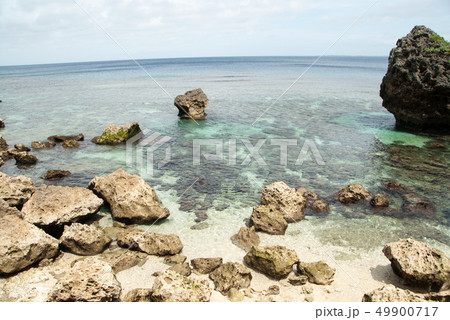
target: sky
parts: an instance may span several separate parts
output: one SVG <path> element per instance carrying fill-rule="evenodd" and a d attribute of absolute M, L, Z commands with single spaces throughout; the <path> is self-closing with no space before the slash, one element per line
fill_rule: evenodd
<path fill-rule="evenodd" d="M 415 25 L 425 25 L 450 40 L 450 0 L 243 0 L 52 0 L 0 0 L 0 65 L 16 65 L 92 61 L 188 57 L 241 56 L 298 56 L 339 55 L 387 56 L 399 37 L 405 36 Z"/>

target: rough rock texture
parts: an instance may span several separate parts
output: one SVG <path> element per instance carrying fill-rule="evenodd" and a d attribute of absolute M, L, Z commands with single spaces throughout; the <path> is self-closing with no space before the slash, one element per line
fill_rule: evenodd
<path fill-rule="evenodd" d="M 104 130 L 102 135 L 98 137 L 95 137 L 90 141 L 97 144 L 108 145 L 115 145 L 119 144 L 124 143 L 129 139 L 141 132 L 141 128 L 137 122 L 131 124 L 126 126 L 119 126 L 112 124 L 108 125 L 106 129 Z"/>
<path fill-rule="evenodd" d="M 176 264 L 169 268 L 167 269 L 178 273 L 183 276 L 187 277 L 191 275 L 192 271 L 190 267 L 189 263 L 178 263 L 180 264 Z"/>
<path fill-rule="evenodd" d="M 252 214 L 250 218 L 250 225 L 255 227 L 255 229 L 259 231 L 263 231 L 270 234 L 279 235 L 284 235 L 288 225 L 286 221 L 285 217 L 281 211 L 277 209 L 274 205 L 260 205 L 254 207 Z"/>
<path fill-rule="evenodd" d="M 106 177 L 94 177 L 89 184 L 89 188 L 93 190 L 107 201 L 110 205 L 113 218 L 127 222 L 138 223 L 149 223 L 161 219 L 167 218 L 170 214 L 169 210 L 161 205 L 160 201 L 154 189 L 149 186 L 142 178 L 137 175 L 131 175 L 122 169 L 118 169 Z"/>
<path fill-rule="evenodd" d="M 62 142 L 62 147 L 66 149 L 77 148 L 81 146 L 81 145 L 78 141 L 72 140 L 64 140 L 66 141 Z"/>
<path fill-rule="evenodd" d="M 371 292 L 364 294 L 363 299 L 362 297 L 362 302 L 424 302 L 425 300 L 420 296 L 408 290 L 404 290 L 396 287 L 393 285 L 389 284 Z"/>
<path fill-rule="evenodd" d="M 3 119 L 1 117 L 0 119 L 0 128 L 5 128 L 5 123 Z"/>
<path fill-rule="evenodd" d="M 21 217 L 21 213 L 20 212 L 16 207 L 11 207 L 7 202 L 0 198 L 0 217 L 4 216 L 5 215 L 15 215 L 19 217 Z"/>
<path fill-rule="evenodd" d="M 239 263 L 228 262 L 228 263 L 223 264 L 215 270 L 209 275 L 210 279 L 214 282 L 215 290 L 219 291 L 225 296 L 231 288 L 240 289 L 249 287 L 251 282 L 252 276 L 250 270 L 245 266 Z"/>
<path fill-rule="evenodd" d="M 449 107 L 450 101 L 450 45 L 433 31 L 423 26 L 415 26 L 409 34 L 397 41 L 397 47 L 392 49 L 390 53 L 388 69 L 380 87 L 380 95 L 383 100 L 383 106 L 395 116 L 398 127 L 414 130 L 431 130 L 444 133 L 450 131 L 450 111 Z"/>
<path fill-rule="evenodd" d="M 175 98 L 174 105 L 178 108 L 179 112 L 178 116 L 181 118 L 200 119 L 205 119 L 207 115 L 204 111 L 207 106 L 209 101 L 205 93 L 204 93 L 201 88 L 186 92 L 184 95 L 180 95 Z"/>
<path fill-rule="evenodd" d="M 178 236 L 173 234 L 160 234 L 148 232 L 138 229 L 128 229 L 118 234 L 117 241 L 118 245 L 125 248 L 144 252 L 148 254 L 161 256 L 168 255 L 174 255 L 180 253 L 183 247 L 183 246 Z"/>
<path fill-rule="evenodd" d="M 71 173 L 70 171 L 62 170 L 49 170 L 42 176 L 41 177 L 42 179 L 47 180 L 57 180 L 61 179 L 66 176 L 70 175 Z"/>
<path fill-rule="evenodd" d="M 25 202 L 31 197 L 35 190 L 35 188 L 31 179 L 24 176 L 10 177 L 4 173 L 0 172 L 0 198 L 7 202 L 9 206 L 13 206 L 20 209 Z"/>
<path fill-rule="evenodd" d="M 194 270 L 201 274 L 208 274 L 210 273 L 219 267 L 223 263 L 223 259 L 221 258 L 197 258 L 191 260 L 191 264 Z"/>
<path fill-rule="evenodd" d="M 104 261 L 96 257 L 90 257 L 76 262 L 67 274 L 61 279 L 57 283 L 49 294 L 48 301 L 63 301 L 67 302 L 78 301 L 99 302 L 110 301 L 118 301 L 121 293 L 121 286 L 114 274 L 110 265 Z"/>
<path fill-rule="evenodd" d="M 52 148 L 56 146 L 56 144 L 55 142 L 43 141 L 33 141 L 31 145 L 33 149 L 37 149 Z"/>
<path fill-rule="evenodd" d="M 326 263 L 322 261 L 321 261 L 311 263 L 301 262 L 298 263 L 297 272 L 301 275 L 306 275 L 311 283 L 314 283 L 320 285 L 327 285 L 333 282 L 333 278 L 336 271 L 336 269 L 329 267 Z"/>
<path fill-rule="evenodd" d="M 252 246 L 258 246 L 260 243 L 260 239 L 255 230 L 255 226 L 253 226 L 249 228 L 243 227 L 240 228 L 239 232 L 231 237 L 232 243 L 237 246 L 246 251 L 250 250 Z"/>
<path fill-rule="evenodd" d="M 22 270 L 31 265 L 43 259 L 54 257 L 58 252 L 58 240 L 50 236 L 43 231 L 31 224 L 14 215 L 6 214 L 0 217 L 0 274 L 7 274 L 16 272 Z"/>
<path fill-rule="evenodd" d="M 5 139 L 0 135 L 0 151 L 5 150 L 7 150 L 8 146 L 8 145 Z"/>
<path fill-rule="evenodd" d="M 338 192 L 338 201 L 345 204 L 359 202 L 357 201 L 368 199 L 370 196 L 370 192 L 363 187 L 360 183 L 353 183 Z"/>
<path fill-rule="evenodd" d="M 297 263 L 299 260 L 295 251 L 282 246 L 254 246 L 244 257 L 244 261 L 248 266 L 269 276 L 275 279 L 281 279 L 286 277 L 292 270 L 293 265 Z"/>
<path fill-rule="evenodd" d="M 151 298 L 153 293 L 152 289 L 138 288 L 130 291 L 126 293 L 124 297 L 121 301 L 124 302 L 152 302 Z"/>
<path fill-rule="evenodd" d="M 23 151 L 27 152 L 31 151 L 31 149 L 25 145 L 23 144 L 15 144 L 14 147 L 16 149 L 19 151 Z"/>
<path fill-rule="evenodd" d="M 303 187 L 301 187 L 296 189 L 297 193 L 303 196 L 303 197 L 306 201 L 306 207 L 309 208 L 316 213 L 327 214 L 329 211 L 329 204 L 327 203 L 319 197 L 319 195 L 315 193 L 310 191 Z"/>
<path fill-rule="evenodd" d="M 97 212 L 103 204 L 103 200 L 97 197 L 91 190 L 79 187 L 47 186 L 43 185 L 37 189 L 33 195 L 25 204 L 22 209 L 22 213 L 25 220 L 38 226 L 44 227 L 47 226 L 60 226 L 74 222 L 82 218 L 93 214 Z"/>
<path fill-rule="evenodd" d="M 183 276 L 173 271 L 167 270 L 156 278 L 152 290 L 153 292 L 152 297 L 152 301 L 163 302 L 209 302 L 212 293 L 212 289 L 207 280 L 194 279 Z"/>
<path fill-rule="evenodd" d="M 93 255 L 101 253 L 110 243 L 113 240 L 107 236 L 103 230 L 93 225 L 87 225 L 78 223 L 74 223 L 69 226 L 65 225 L 64 231 L 60 239 L 63 248 L 72 253 L 80 255 Z"/>
<path fill-rule="evenodd" d="M 323 199 L 318 199 L 311 203 L 310 207 L 314 212 L 321 213 L 325 213 L 329 212 L 329 204 L 322 200 Z"/>
<path fill-rule="evenodd" d="M 293 188 L 291 188 L 283 182 L 276 182 L 272 184 L 267 186 L 262 190 L 261 197 L 261 205 L 272 205 L 283 214 L 284 217 L 287 222 L 295 222 L 301 220 L 305 216 L 306 201 L 304 197 Z"/>
<path fill-rule="evenodd" d="M 166 256 L 164 259 L 164 263 L 169 264 L 178 264 L 183 263 L 186 261 L 187 257 L 183 255 L 178 254 L 176 255 L 170 256 Z"/>
<path fill-rule="evenodd" d="M 384 195 L 380 194 L 376 194 L 370 201 L 370 205 L 374 207 L 388 207 L 389 205 L 389 201 Z"/>
<path fill-rule="evenodd" d="M 66 141 L 83 141 L 84 139 L 84 135 L 81 133 L 77 135 L 67 135 L 69 136 L 57 135 L 51 136 L 47 138 L 50 142 L 61 143 L 65 142 Z"/>
<path fill-rule="evenodd" d="M 37 157 L 27 152 L 19 152 L 14 155 L 14 159 L 15 159 L 17 164 L 26 165 L 32 165 L 36 163 L 37 163 L 38 160 Z"/>
<path fill-rule="evenodd" d="M 290 284 L 294 286 L 298 286 L 303 285 L 307 283 L 309 278 L 305 275 L 297 275 L 293 272 L 289 273 L 289 274 L 287 279 Z"/>
<path fill-rule="evenodd" d="M 430 248 L 427 244 L 411 239 L 403 239 L 396 242 L 390 243 L 383 248 L 383 252 L 387 258 L 391 261 L 391 267 L 395 273 L 411 285 L 422 287 L 429 290 L 436 291 L 445 290 L 450 287 L 450 261 L 442 251 L 434 248 Z"/>
<path fill-rule="evenodd" d="M 117 273 L 122 271 L 133 267 L 137 265 L 143 265 L 147 261 L 148 257 L 146 253 L 127 250 L 119 248 L 121 249 L 116 250 L 112 252 L 106 252 L 99 256 L 102 259 L 107 262 L 111 266 L 114 273 Z"/>

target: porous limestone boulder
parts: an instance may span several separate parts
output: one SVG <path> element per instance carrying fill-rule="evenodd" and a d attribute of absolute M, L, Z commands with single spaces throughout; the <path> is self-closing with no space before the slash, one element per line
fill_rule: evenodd
<path fill-rule="evenodd" d="M 148 254 L 161 256 L 168 255 L 174 255 L 180 253 L 183 247 L 179 237 L 173 234 L 159 234 L 137 229 L 126 229 L 117 235 L 117 241 L 118 245 L 124 248 L 144 252 Z"/>
<path fill-rule="evenodd" d="M 209 101 L 206 95 L 201 88 L 199 88 L 194 90 L 188 91 L 183 95 L 178 95 L 175 99 L 174 104 L 179 110 L 178 116 L 181 118 L 186 118 L 198 120 L 206 118 L 205 108 L 208 106 Z"/>

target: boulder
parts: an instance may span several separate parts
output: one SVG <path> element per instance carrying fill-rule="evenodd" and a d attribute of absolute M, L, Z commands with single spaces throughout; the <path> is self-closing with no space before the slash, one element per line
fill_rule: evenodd
<path fill-rule="evenodd" d="M 125 142 L 129 139 L 140 133 L 141 129 L 138 123 L 136 122 L 126 126 L 119 126 L 112 124 L 108 125 L 106 129 L 104 130 L 102 135 L 94 138 L 90 141 L 96 144 L 107 145 L 117 145 Z"/>
<path fill-rule="evenodd" d="M 428 198 L 415 193 L 406 193 L 401 195 L 404 201 L 402 205 L 402 209 L 407 216 L 412 216 L 432 218 L 436 217 L 436 208 L 434 204 Z"/>
<path fill-rule="evenodd" d="M 153 293 L 152 289 L 138 288 L 130 291 L 126 293 L 124 297 L 121 301 L 124 302 L 152 302 L 151 298 Z"/>
<path fill-rule="evenodd" d="M 321 213 L 325 213 L 329 212 L 329 204 L 322 200 L 323 199 L 318 199 L 311 203 L 310 207 L 314 212 Z"/>
<path fill-rule="evenodd" d="M 362 302 L 424 302 L 425 300 L 420 296 L 408 290 L 401 289 L 394 286 L 394 285 L 389 284 L 382 287 L 365 294 L 362 299 Z"/>
<path fill-rule="evenodd" d="M 279 235 L 284 235 L 288 225 L 282 211 L 278 210 L 275 206 L 271 205 L 260 205 L 254 207 L 252 214 L 250 218 L 250 225 L 255 227 L 255 229 L 259 231 L 263 231 L 270 234 Z"/>
<path fill-rule="evenodd" d="M 2 217 L 0 214 L 0 274 L 8 274 L 18 272 L 44 259 L 52 258 L 58 254 L 58 240 L 50 236 L 40 229 L 13 214 L 4 214 Z"/>
<path fill-rule="evenodd" d="M 210 273 L 219 267 L 223 263 L 223 259 L 221 258 L 197 258 L 191 260 L 191 264 L 193 269 L 197 272 L 201 274 L 208 274 Z"/>
<path fill-rule="evenodd" d="M 100 255 L 99 257 L 110 265 L 111 265 L 112 269 L 115 274 L 122 271 L 133 267 L 137 265 L 143 265 L 147 261 L 148 257 L 146 253 L 121 249 L 121 248 L 112 252 L 106 252 Z"/>
<path fill-rule="evenodd" d="M 267 206 L 271 205 L 281 212 L 287 222 L 295 222 L 301 220 L 305 216 L 306 201 L 304 197 L 293 188 L 291 188 L 283 182 L 275 182 L 270 185 L 266 186 L 262 191 L 261 196 L 261 205 L 265 205 Z"/>
<path fill-rule="evenodd" d="M 49 170 L 42 176 L 41 177 L 42 179 L 47 180 L 57 180 L 61 179 L 66 176 L 70 175 L 71 173 L 70 171 L 62 170 Z"/>
<path fill-rule="evenodd" d="M 305 285 L 308 281 L 308 276 L 304 275 L 298 275 L 293 272 L 290 272 L 287 279 L 290 284 L 294 286 L 298 286 Z"/>
<path fill-rule="evenodd" d="M 246 251 L 250 250 L 252 246 L 256 246 L 260 244 L 260 239 L 255 230 L 255 226 L 253 226 L 249 228 L 243 227 L 240 228 L 239 232 L 231 237 L 232 243 L 237 246 Z"/>
<path fill-rule="evenodd" d="M 25 145 L 23 144 L 15 144 L 14 147 L 16 149 L 19 151 L 23 151 L 27 152 L 31 151 L 31 149 Z"/>
<path fill-rule="evenodd" d="M 5 215 L 11 215 L 9 214 L 15 215 L 19 217 L 21 217 L 21 212 L 15 207 L 11 207 L 7 202 L 0 198 L 0 217 L 1 217 Z"/>
<path fill-rule="evenodd" d="M 0 199 L 3 199 L 10 206 L 16 207 L 20 209 L 25 202 L 31 197 L 35 190 L 35 188 L 31 179 L 24 176 L 10 177 L 4 173 L 0 172 Z"/>
<path fill-rule="evenodd" d="M 368 199 L 370 196 L 370 192 L 363 187 L 360 183 L 353 183 L 344 188 L 338 192 L 338 198 L 339 202 L 346 204 L 350 203 L 354 203 L 359 201 Z"/>
<path fill-rule="evenodd" d="M 117 280 L 109 264 L 97 257 L 88 257 L 75 263 L 68 273 L 58 281 L 49 294 L 48 301 L 72 302 L 76 301 L 95 302 L 118 301 L 121 293 L 121 285 Z"/>
<path fill-rule="evenodd" d="M 389 201 L 384 195 L 380 194 L 376 194 L 370 201 L 370 205 L 373 207 L 388 207 L 389 205 Z"/>
<path fill-rule="evenodd" d="M 212 290 L 207 280 L 188 278 L 173 271 L 167 270 L 155 279 L 152 290 L 152 301 L 161 302 L 206 302 L 210 301 Z"/>
<path fill-rule="evenodd" d="M 192 271 L 189 265 L 189 263 L 178 263 L 180 264 L 176 264 L 169 268 L 167 269 L 178 273 L 183 276 L 187 277 L 191 275 Z"/>
<path fill-rule="evenodd" d="M 137 175 L 132 175 L 121 169 L 119 169 L 105 177 L 94 177 L 89 184 L 89 188 L 105 199 L 110 205 L 113 218 L 127 222 L 136 223 L 150 223 L 162 219 L 167 218 L 170 214 L 169 210 L 161 205 L 160 201 L 154 189 L 149 186 L 142 178 Z"/>
<path fill-rule="evenodd" d="M 16 159 L 16 164 L 25 165 L 32 165 L 36 163 L 37 163 L 38 160 L 37 157 L 27 152 L 18 152 L 18 153 L 14 155 L 15 161 Z"/>
<path fill-rule="evenodd" d="M 167 264 L 178 264 L 183 263 L 186 261 L 187 257 L 183 255 L 177 254 L 176 255 L 170 256 L 165 256 L 164 259 L 164 263 Z"/>
<path fill-rule="evenodd" d="M 33 149 L 37 149 L 52 148 L 56 146 L 56 144 L 55 142 L 43 141 L 33 141 L 31 145 Z"/>
<path fill-rule="evenodd" d="M 95 255 L 103 252 L 110 243 L 113 240 L 107 236 L 103 230 L 93 225 L 88 225 L 77 223 L 73 223 L 69 226 L 65 225 L 64 231 L 60 239 L 61 244 L 63 248 L 72 253 L 79 255 Z"/>
<path fill-rule="evenodd" d="M 384 255 L 390 260 L 392 269 L 397 275 L 405 280 L 408 284 L 434 291 L 447 290 L 450 286 L 450 261 L 443 252 L 435 248 L 431 248 L 425 243 L 411 239 L 404 239 L 388 244 L 383 248 Z"/>
<path fill-rule="evenodd" d="M 445 133 L 450 132 L 450 111 L 448 107 L 450 103 L 450 44 L 429 28 L 422 26 L 415 26 L 408 35 L 398 40 L 396 46 L 390 52 L 387 72 L 383 79 L 380 90 L 380 95 L 383 100 L 383 106 L 395 116 L 397 127 L 414 131 L 429 130 Z"/>
<path fill-rule="evenodd" d="M 204 111 L 207 106 L 209 101 L 205 93 L 200 88 L 191 91 L 187 91 L 184 95 L 178 95 L 175 99 L 174 104 L 179 110 L 178 116 L 181 118 L 200 119 L 205 119 L 207 115 Z"/>
<path fill-rule="evenodd" d="M 62 142 L 62 147 L 66 149 L 77 148 L 81 146 L 81 145 L 78 141 L 72 140 L 64 140 L 66 141 Z"/>
<path fill-rule="evenodd" d="M 275 279 L 281 279 L 287 277 L 292 270 L 293 265 L 297 263 L 299 260 L 295 251 L 282 246 L 254 246 L 244 257 L 244 262 L 252 268 L 266 275 Z"/>
<path fill-rule="evenodd" d="M 215 286 L 215 290 L 223 294 L 221 295 L 226 295 L 231 288 L 240 289 L 249 287 L 251 282 L 252 276 L 250 270 L 246 267 L 239 263 L 235 263 L 230 262 L 223 264 L 216 269 L 210 273 L 209 278 L 213 281 Z"/>
<path fill-rule="evenodd" d="M 77 135 L 67 135 L 69 136 L 57 135 L 51 136 L 47 138 L 50 142 L 61 143 L 65 142 L 66 141 L 83 141 L 84 139 L 84 135 L 81 133 Z"/>
<path fill-rule="evenodd" d="M 299 262 L 297 266 L 297 271 L 299 275 L 304 275 L 308 277 L 310 283 L 314 283 L 320 285 L 327 285 L 332 283 L 334 279 L 333 279 L 336 269 L 329 267 L 326 263 L 322 261 L 309 263 L 303 262 Z"/>
<path fill-rule="evenodd" d="M 160 234 L 148 232 L 138 229 L 127 229 L 117 235 L 117 242 L 119 246 L 129 249 L 144 252 L 148 254 L 161 256 L 168 255 L 174 255 L 180 253 L 183 247 L 183 246 L 178 236 L 173 234 Z"/>
<path fill-rule="evenodd" d="M 75 222 L 82 218 L 95 214 L 103 204 L 103 200 L 99 198 L 90 190 L 85 188 L 77 187 L 47 186 L 42 184 L 25 204 L 22 209 L 23 218 L 27 221 L 41 227 L 56 226 L 58 227 Z"/>

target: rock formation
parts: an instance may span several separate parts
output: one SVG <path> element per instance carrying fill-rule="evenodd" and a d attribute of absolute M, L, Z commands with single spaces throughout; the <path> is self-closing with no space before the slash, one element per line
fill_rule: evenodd
<path fill-rule="evenodd" d="M 49 170 L 42 176 L 41 177 L 42 179 L 47 180 L 57 180 L 61 179 L 66 176 L 70 175 L 71 173 L 70 171 L 62 170 Z"/>
<path fill-rule="evenodd" d="M 221 258 L 197 258 L 191 260 L 191 264 L 194 270 L 199 273 L 202 274 L 208 274 L 210 273 L 219 267 L 223 263 L 223 259 Z"/>
<path fill-rule="evenodd" d="M 21 209 L 24 203 L 31 197 L 35 190 L 35 188 L 31 179 L 24 176 L 10 177 L 4 173 L 0 172 L 0 198 L 7 202 L 9 206 L 16 207 Z"/>
<path fill-rule="evenodd" d="M 33 141 L 31 145 L 33 149 L 37 149 L 52 148 L 56 146 L 56 144 L 55 142 L 45 141 Z"/>
<path fill-rule="evenodd" d="M 214 282 L 215 290 L 219 291 L 225 296 L 231 288 L 239 289 L 244 288 L 249 288 L 252 278 L 250 270 L 245 266 L 239 263 L 228 262 L 228 263 L 223 264 L 215 270 L 209 275 L 210 279 Z"/>
<path fill-rule="evenodd" d="M 3 119 L 1 117 L 0 119 L 0 128 L 5 128 L 5 123 Z"/>
<path fill-rule="evenodd" d="M 95 137 L 90 141 L 97 144 L 106 145 L 115 145 L 119 144 L 124 143 L 129 139 L 140 133 L 141 129 L 138 123 L 136 122 L 126 126 L 119 126 L 112 124 L 108 125 L 101 136 Z"/>
<path fill-rule="evenodd" d="M 397 47 L 392 49 L 390 53 L 388 69 L 380 87 L 380 95 L 383 100 L 383 106 L 395 116 L 398 127 L 414 130 L 430 130 L 445 133 L 450 132 L 450 44 L 432 30 L 423 26 L 415 26 L 409 34 L 397 41 Z"/>
<path fill-rule="evenodd" d="M 81 133 L 77 135 L 61 136 L 63 135 L 56 135 L 48 137 L 48 141 L 58 143 L 62 143 L 66 141 L 83 141 L 84 139 L 84 135 Z"/>
<path fill-rule="evenodd" d="M 396 287 L 390 284 L 364 294 L 361 302 L 424 302 L 425 300 L 420 296 L 408 290 L 404 290 Z"/>
<path fill-rule="evenodd" d="M 178 236 L 173 234 L 159 234 L 137 229 L 127 229 L 118 234 L 117 241 L 118 245 L 127 249 L 135 250 L 144 252 L 148 254 L 161 256 L 168 255 L 174 255 L 180 253 L 183 247 L 183 246 Z"/>
<path fill-rule="evenodd" d="M 338 198 L 339 202 L 346 204 L 350 203 L 354 203 L 359 201 L 368 199 L 370 196 L 370 192 L 363 187 L 360 183 L 353 183 L 344 188 L 338 192 Z"/>
<path fill-rule="evenodd" d="M 320 285 L 327 285 L 333 282 L 333 278 L 336 271 L 336 269 L 329 267 L 326 263 L 322 261 L 309 263 L 303 262 L 299 262 L 297 266 L 297 272 L 301 275 L 307 275 L 309 282 L 314 283 Z"/>
<path fill-rule="evenodd" d="M 110 243 L 112 239 L 107 236 L 103 230 L 93 225 L 88 225 L 77 223 L 73 223 L 69 226 L 65 226 L 64 231 L 60 239 L 62 247 L 72 253 L 79 255 L 95 255 L 101 253 Z"/>
<path fill-rule="evenodd" d="M 186 92 L 184 95 L 180 95 L 175 98 L 174 105 L 178 108 L 179 112 L 178 116 L 181 118 L 186 118 L 198 120 L 205 119 L 207 115 L 204 111 L 207 106 L 209 101 L 205 93 L 200 89 L 201 88 Z"/>
<path fill-rule="evenodd" d="M 252 246 L 258 246 L 260 243 L 260 239 L 255 230 L 255 226 L 253 226 L 249 228 L 243 227 L 240 228 L 239 232 L 231 237 L 232 243 L 237 246 L 246 251 L 250 250 Z"/>

